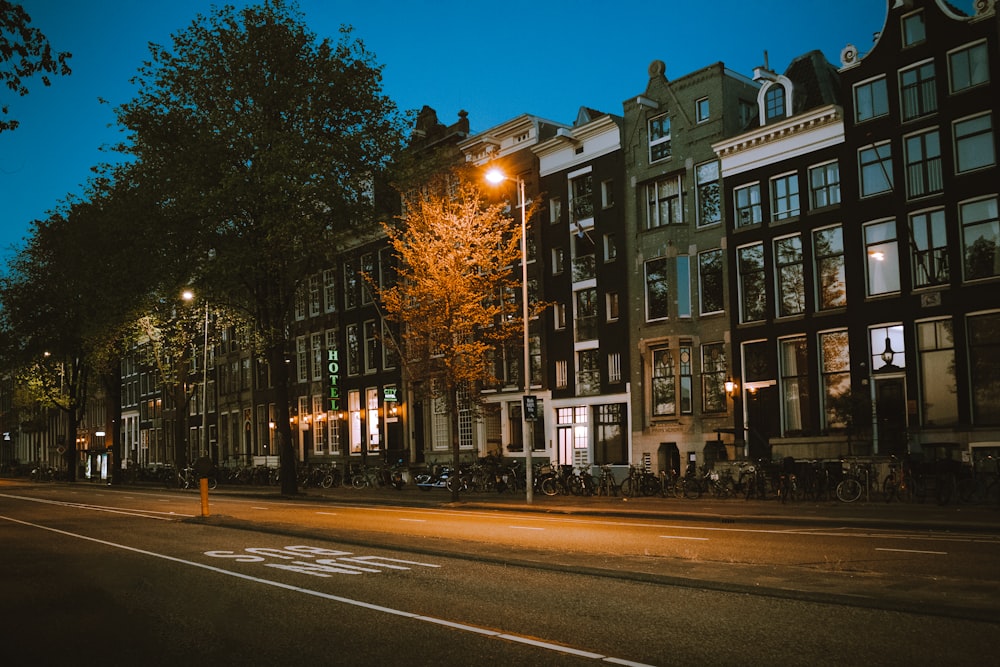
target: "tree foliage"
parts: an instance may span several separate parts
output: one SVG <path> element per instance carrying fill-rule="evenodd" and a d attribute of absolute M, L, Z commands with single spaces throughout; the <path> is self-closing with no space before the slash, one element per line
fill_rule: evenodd
<path fill-rule="evenodd" d="M 405 214 L 397 225 L 384 226 L 399 261 L 398 278 L 393 286 L 379 293 L 388 317 L 402 331 L 397 346 L 409 377 L 425 380 L 432 396 L 447 405 L 451 415 L 453 459 L 458 464 L 458 401 L 477 402 L 480 386 L 496 384 L 491 356 L 498 347 L 521 331 L 518 300 L 520 245 L 520 226 L 507 215 L 504 204 L 489 204 L 478 184 L 467 175 L 450 174 L 404 196 Z"/>
<path fill-rule="evenodd" d="M 0 0 L 0 81 L 6 88 L 19 96 L 26 96 L 29 91 L 26 81 L 38 74 L 43 85 L 50 86 L 50 75 L 69 75 L 71 70 L 68 64 L 71 54 L 67 52 L 53 53 L 51 46 L 42 31 L 30 26 L 31 18 L 21 5 L 5 0 Z M 4 101 L 0 106 L 0 133 L 16 129 L 19 124 L 17 120 L 8 117 L 9 107 Z"/>
<path fill-rule="evenodd" d="M 285 357 L 296 291 L 309 275 L 327 266 L 333 248 L 373 218 L 372 183 L 400 145 L 403 125 L 394 105 L 381 91 L 381 67 L 345 26 L 338 41 L 319 40 L 306 29 L 296 7 L 279 0 L 270 0 L 240 10 L 230 7 L 215 8 L 210 16 L 199 15 L 185 31 L 173 35 L 171 49 L 157 44 L 135 78 L 138 96 L 118 109 L 119 122 L 129 133 L 122 149 L 134 155 L 143 189 L 152 192 L 167 224 L 174 260 L 189 270 L 193 287 L 208 299 L 246 312 L 254 323 L 271 368 L 274 385 L 278 447 L 285 470 L 293 466 Z M 295 493 L 295 475 L 282 475 L 284 493 Z"/>

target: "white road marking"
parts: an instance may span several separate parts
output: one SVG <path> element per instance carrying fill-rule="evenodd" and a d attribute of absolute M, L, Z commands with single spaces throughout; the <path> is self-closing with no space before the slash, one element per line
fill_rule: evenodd
<path fill-rule="evenodd" d="M 947 555 L 947 552 L 940 551 L 918 550 L 903 549 L 883 548 L 875 548 L 876 551 L 896 552 L 911 553 L 923 554 L 942 555 Z"/>
<path fill-rule="evenodd" d="M 676 536 L 678 535 L 660 535 L 659 537 L 663 539 L 689 540 L 702 541 L 707 541 L 710 539 L 706 537 Z"/>
<path fill-rule="evenodd" d="M 420 522 L 422 523 L 428 521 L 425 519 L 403 518 L 398 519 L 401 521 L 408 522 Z"/>
<path fill-rule="evenodd" d="M 542 527 L 537 527 L 521 526 L 513 525 L 508 528 L 520 530 L 526 530 L 543 531 L 546 529 Z"/>
<path fill-rule="evenodd" d="M 261 578 L 167 555 L 96 538 L 0 515 L 0 519 L 70 537 L 87 541 L 208 571 L 215 573 L 348 605 L 359 607 L 386 614 L 429 623 L 479 635 L 521 643 L 542 649 L 616 664 L 629 665 L 633 667 L 653 667 L 642 663 L 633 662 L 552 642 L 548 642 L 527 636 L 505 633 L 482 627 L 414 613 L 301 587 L 278 581 Z"/>
<path fill-rule="evenodd" d="M 319 511 L 315 513 L 322 515 L 335 516 L 339 515 L 337 514 L 339 513 Z"/>

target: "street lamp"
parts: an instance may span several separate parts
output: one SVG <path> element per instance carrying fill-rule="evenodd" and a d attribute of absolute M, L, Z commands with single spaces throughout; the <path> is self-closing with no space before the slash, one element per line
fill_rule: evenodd
<path fill-rule="evenodd" d="M 530 505 L 533 501 L 533 463 L 532 459 L 533 437 L 533 423 L 528 421 L 526 411 L 530 390 L 529 312 L 528 307 L 527 244 L 525 180 L 519 176 L 512 178 L 505 175 L 501 170 L 494 168 L 487 172 L 486 179 L 496 185 L 506 180 L 515 181 L 518 187 L 521 212 L 521 245 L 522 295 L 523 345 L 523 367 L 522 372 L 524 387 L 522 406 L 522 438 L 524 442 L 526 485 L 526 502 Z"/>

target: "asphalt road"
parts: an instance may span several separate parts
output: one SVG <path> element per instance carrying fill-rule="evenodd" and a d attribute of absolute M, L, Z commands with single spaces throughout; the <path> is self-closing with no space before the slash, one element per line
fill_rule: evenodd
<path fill-rule="evenodd" d="M 785 522 L 766 516 L 721 522 L 693 505 L 687 518 L 629 508 L 629 512 L 580 513 L 556 507 L 504 508 L 485 503 L 454 506 L 440 497 L 403 496 L 412 506 L 346 493 L 285 499 L 272 494 L 212 494 L 210 517 L 200 517 L 197 494 L 75 485 L 16 486 L 0 482 L 0 585 L 5 590 L 1 627 L 15 664 L 179 664 L 285 664 L 319 660 L 320 664 L 579 664 L 610 660 L 626 664 L 757 664 L 765 660 L 812 665 L 863 657 L 879 664 L 980 664 L 993 650 L 998 626 L 997 535 L 977 524 L 967 530 Z"/>

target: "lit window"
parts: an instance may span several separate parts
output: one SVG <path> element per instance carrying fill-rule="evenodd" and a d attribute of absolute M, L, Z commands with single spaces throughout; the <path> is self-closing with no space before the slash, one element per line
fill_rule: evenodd
<path fill-rule="evenodd" d="M 898 293 L 900 289 L 898 246 L 896 237 L 895 222 L 891 220 L 864 225 L 864 231 L 868 288 L 869 297 L 890 293 Z"/>

